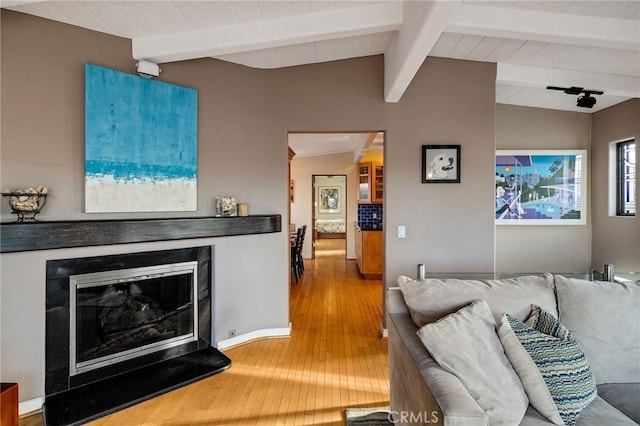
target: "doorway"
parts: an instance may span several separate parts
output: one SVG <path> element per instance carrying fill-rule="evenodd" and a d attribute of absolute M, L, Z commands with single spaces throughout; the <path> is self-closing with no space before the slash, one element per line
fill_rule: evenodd
<path fill-rule="evenodd" d="M 318 198 L 318 192 L 313 190 L 314 176 L 346 176 L 346 192 L 343 207 L 346 211 L 345 226 L 345 261 L 355 263 L 357 257 L 356 248 L 356 232 L 360 210 L 368 214 L 367 208 L 360 208 L 360 204 L 377 202 L 382 210 L 382 200 L 362 199 L 359 194 L 361 185 L 359 171 L 361 164 L 383 164 L 384 131 L 370 131 L 366 132 L 289 132 L 287 137 L 289 152 L 289 230 L 294 230 L 306 224 L 308 230 L 302 249 L 304 259 L 311 260 L 315 258 L 313 243 L 329 244 L 327 238 L 314 239 L 315 221 L 315 206 L 313 197 Z M 377 193 L 382 191 L 382 182 L 375 181 Z M 381 227 L 382 213 L 376 217 Z"/>
<path fill-rule="evenodd" d="M 347 175 L 312 175 L 312 203 L 311 207 L 313 230 L 312 234 L 311 255 L 312 260 L 317 256 L 336 255 L 346 258 L 346 232 L 348 199 L 347 194 Z"/>

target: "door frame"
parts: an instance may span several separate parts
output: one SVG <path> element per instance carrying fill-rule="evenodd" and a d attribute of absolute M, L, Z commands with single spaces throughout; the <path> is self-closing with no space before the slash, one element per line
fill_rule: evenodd
<path fill-rule="evenodd" d="M 312 238 L 311 243 L 311 259 L 315 259 L 315 247 L 317 238 L 316 223 L 316 208 L 317 204 L 316 193 L 317 195 L 316 186 L 316 178 L 319 177 L 344 177 L 344 210 L 345 230 L 344 245 L 345 259 L 347 256 L 347 238 L 348 238 L 346 230 L 347 226 L 348 198 L 348 190 L 347 192 L 348 185 L 347 181 L 348 177 L 346 174 L 312 174 L 311 177 L 312 192 L 311 203 L 311 222 L 312 230 L 311 234 Z"/>

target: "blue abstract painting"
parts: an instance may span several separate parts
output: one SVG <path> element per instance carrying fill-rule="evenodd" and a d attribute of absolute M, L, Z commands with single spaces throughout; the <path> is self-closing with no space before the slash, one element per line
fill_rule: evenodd
<path fill-rule="evenodd" d="M 111 212 L 189 211 L 197 211 L 197 90 L 178 86 L 89 64 L 85 64 L 85 209 L 86 213 Z"/>

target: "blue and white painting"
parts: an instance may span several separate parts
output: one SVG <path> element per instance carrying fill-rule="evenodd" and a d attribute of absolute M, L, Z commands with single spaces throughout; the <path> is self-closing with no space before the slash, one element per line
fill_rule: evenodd
<path fill-rule="evenodd" d="M 497 224 L 510 224 L 565 225 L 586 224 L 586 150 L 551 150 L 549 151 L 497 151 L 495 165 L 495 218 Z"/>
<path fill-rule="evenodd" d="M 197 90 L 178 86 L 89 64 L 85 64 L 85 211 L 89 213 L 120 212 L 185 211 L 197 211 Z"/>

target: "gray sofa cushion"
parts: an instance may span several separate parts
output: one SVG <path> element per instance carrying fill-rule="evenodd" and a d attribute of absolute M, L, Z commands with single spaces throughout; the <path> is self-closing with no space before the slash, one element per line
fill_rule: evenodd
<path fill-rule="evenodd" d="M 636 422 L 640 424 L 640 383 L 613 383 L 609 384 L 602 384 L 597 386 L 599 396 L 613 406 Z"/>
<path fill-rule="evenodd" d="M 553 425 L 554 423 L 550 421 L 542 415 L 537 411 L 530 405 L 527 410 L 524 417 L 521 422 L 519 426 L 544 426 Z"/>
<path fill-rule="evenodd" d="M 427 279 L 423 281 L 417 281 L 405 276 L 399 276 L 398 282 L 410 311 L 413 320 L 419 327 L 435 321 L 460 309 L 476 300 L 486 300 L 498 324 L 501 316 L 505 312 L 522 321 L 526 319 L 531 311 L 531 304 L 535 304 L 557 317 L 557 309 L 554 291 L 553 277 L 550 273 L 497 280 Z"/>
<path fill-rule="evenodd" d="M 608 383 L 640 383 L 640 283 L 625 283 L 589 281 L 556 275 L 555 279 L 558 296 L 558 309 L 561 321 L 571 332 L 581 346 L 589 362 L 597 384 Z"/>
<path fill-rule="evenodd" d="M 584 409 L 577 421 L 576 426 L 638 426 L 638 424 L 601 398 L 599 396 Z M 547 426 L 553 424 L 530 406 L 519 426 Z"/>

